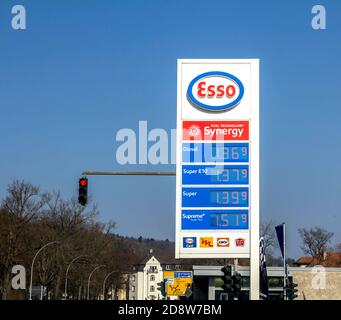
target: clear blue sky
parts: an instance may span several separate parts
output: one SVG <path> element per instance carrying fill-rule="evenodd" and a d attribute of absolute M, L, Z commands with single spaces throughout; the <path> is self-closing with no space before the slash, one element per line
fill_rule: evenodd
<path fill-rule="evenodd" d="M 263 218 L 287 223 L 289 256 L 300 256 L 298 228 L 320 226 L 334 232 L 334 242 L 341 242 L 340 182 L 341 178 L 341 89 L 341 1 L 318 1 L 327 9 L 327 31 L 314 31 L 311 27 L 311 8 L 317 1 L 200 1 L 163 1 L 55 0 L 13 1 L 1 0 L 0 7 L 0 199 L 6 194 L 6 186 L 15 178 L 24 179 L 41 186 L 42 190 L 60 190 L 65 197 L 76 195 L 78 179 L 82 170 L 154 170 L 152 166 L 119 166 L 115 158 L 116 147 L 115 136 L 120 127 L 136 128 L 139 120 L 147 120 L 150 128 L 158 127 L 170 130 L 176 126 L 176 58 L 261 58 L 261 214 Z M 175 179 L 171 177 L 90 177 L 90 193 L 98 204 L 102 220 L 114 220 L 117 224 L 116 232 L 126 235 L 174 239 L 175 205 Z M 27 11 L 27 31 L 14 31 L 11 27 L 11 7 L 16 4 L 24 4 Z M 158 166 L 159 170 L 173 170 L 174 166 Z"/>

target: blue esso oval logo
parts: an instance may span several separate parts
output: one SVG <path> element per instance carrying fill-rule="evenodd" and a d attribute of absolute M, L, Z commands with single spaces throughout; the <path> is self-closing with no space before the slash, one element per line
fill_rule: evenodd
<path fill-rule="evenodd" d="M 237 106 L 240 102 L 244 94 L 244 87 L 241 81 L 235 76 L 226 72 L 216 71 L 212 71 L 201 74 L 193 79 L 190 83 L 187 90 L 187 97 L 189 101 L 194 107 L 198 107 L 207 111 L 216 112 L 228 111 Z"/>

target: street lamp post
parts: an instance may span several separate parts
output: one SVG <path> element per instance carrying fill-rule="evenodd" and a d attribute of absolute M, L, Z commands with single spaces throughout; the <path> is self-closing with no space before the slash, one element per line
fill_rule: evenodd
<path fill-rule="evenodd" d="M 92 271 L 89 276 L 88 281 L 87 300 L 90 300 L 90 280 L 93 273 L 97 270 L 105 266 L 106 265 L 100 265 L 98 266 L 92 270 Z"/>
<path fill-rule="evenodd" d="M 30 282 L 29 296 L 29 300 L 32 300 L 32 291 L 33 275 L 33 271 L 34 263 L 37 257 L 42 250 L 48 246 L 52 245 L 53 244 L 60 243 L 60 241 L 53 241 L 46 244 L 38 250 L 34 257 L 32 261 L 31 267 Z"/>
<path fill-rule="evenodd" d="M 103 300 L 105 300 L 105 288 L 106 282 L 110 275 L 116 272 L 117 272 L 119 271 L 115 270 L 106 275 L 105 279 L 104 277 L 103 286 L 103 291 L 102 289 L 103 293 Z"/>
<path fill-rule="evenodd" d="M 80 255 L 78 256 L 71 261 L 66 270 L 65 281 L 64 297 L 66 300 L 67 298 L 67 285 L 68 273 L 71 266 L 74 262 L 82 257 L 86 256 L 84 255 Z"/>

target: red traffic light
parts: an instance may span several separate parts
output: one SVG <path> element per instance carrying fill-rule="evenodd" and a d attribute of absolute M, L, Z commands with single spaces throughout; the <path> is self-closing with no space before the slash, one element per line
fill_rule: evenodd
<path fill-rule="evenodd" d="M 79 203 L 83 206 L 85 206 L 87 202 L 88 184 L 88 179 L 85 177 L 79 179 L 79 194 L 78 199 Z"/>

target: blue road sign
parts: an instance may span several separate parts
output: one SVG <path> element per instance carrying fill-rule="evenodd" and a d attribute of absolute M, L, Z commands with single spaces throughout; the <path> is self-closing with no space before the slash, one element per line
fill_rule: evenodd
<path fill-rule="evenodd" d="M 190 278 L 192 277 L 192 273 L 190 272 L 174 272 L 174 278 Z"/>

